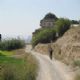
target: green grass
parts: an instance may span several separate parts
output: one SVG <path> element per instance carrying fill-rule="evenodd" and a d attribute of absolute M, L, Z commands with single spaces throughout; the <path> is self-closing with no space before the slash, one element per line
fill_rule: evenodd
<path fill-rule="evenodd" d="M 4 51 L 6 52 L 2 52 L 2 54 L 0 56 L 0 80 L 36 80 L 36 78 L 35 78 L 37 74 L 36 71 L 37 73 L 37 68 L 36 61 L 33 57 L 32 55 L 28 54 L 27 54 L 22 58 L 17 58 L 9 57 L 8 55 L 10 54 L 11 56 L 12 52 L 8 53 L 9 52 Z M 7 57 L 5 54 L 7 53 Z"/>
<path fill-rule="evenodd" d="M 9 57 L 5 56 L 6 55 L 1 55 L 0 58 L 0 64 L 2 64 L 7 63 L 5 64 L 12 63 L 16 63 L 14 64 L 18 63 L 17 64 L 21 62 L 22 60 L 21 59 L 17 59 L 12 57 L 13 58 Z"/>
<path fill-rule="evenodd" d="M 0 49 L 0 54 L 8 56 L 12 56 L 14 53 L 11 51 L 1 51 Z"/>

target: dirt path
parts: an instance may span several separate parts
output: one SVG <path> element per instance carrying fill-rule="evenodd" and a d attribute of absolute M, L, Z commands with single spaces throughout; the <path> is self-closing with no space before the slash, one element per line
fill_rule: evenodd
<path fill-rule="evenodd" d="M 26 50 L 29 50 L 37 59 L 39 63 L 39 72 L 37 78 L 37 80 L 74 80 L 72 79 L 73 75 L 72 77 L 72 71 L 66 66 L 58 61 L 54 59 L 53 61 L 50 60 L 48 56 L 39 54 L 39 53 L 32 51 L 31 52 L 29 47 L 29 49 L 27 48 Z"/>

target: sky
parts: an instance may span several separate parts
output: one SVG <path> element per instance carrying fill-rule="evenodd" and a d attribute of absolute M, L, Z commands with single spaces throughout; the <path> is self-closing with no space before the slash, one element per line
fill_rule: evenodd
<path fill-rule="evenodd" d="M 32 32 L 33 32 L 40 27 L 40 21 L 45 15 L 46 14 L 50 12 L 55 14 L 58 17 L 65 17 L 70 19 L 79 20 L 80 18 L 80 0 L 0 0 L 0 32 L 2 35 L 11 36 L 24 36 L 24 37 L 32 34 Z"/>

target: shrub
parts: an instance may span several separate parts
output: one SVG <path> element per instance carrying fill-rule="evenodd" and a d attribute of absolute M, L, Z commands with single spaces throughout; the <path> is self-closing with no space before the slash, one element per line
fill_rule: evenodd
<path fill-rule="evenodd" d="M 55 40 L 56 36 L 56 34 L 55 30 L 51 28 L 52 29 L 47 28 L 45 29 L 44 29 L 40 31 L 36 34 L 34 35 L 32 39 L 32 43 L 33 47 L 39 43 L 48 43 L 54 40 Z"/>
<path fill-rule="evenodd" d="M 70 24 L 71 24 L 70 20 L 62 18 L 58 19 L 55 23 L 55 27 L 56 31 L 59 35 L 60 36 L 61 36 L 70 28 Z"/>
<path fill-rule="evenodd" d="M 76 68 L 76 66 L 80 67 L 80 60 L 77 60 L 73 61 L 73 66 L 75 66 Z"/>
<path fill-rule="evenodd" d="M 71 24 L 79 24 L 79 21 L 75 20 L 73 20 L 72 19 Z"/>
<path fill-rule="evenodd" d="M 4 40 L 0 42 L 0 50 L 12 50 L 21 48 L 25 47 L 25 41 L 20 39 L 12 39 L 10 40 Z"/>

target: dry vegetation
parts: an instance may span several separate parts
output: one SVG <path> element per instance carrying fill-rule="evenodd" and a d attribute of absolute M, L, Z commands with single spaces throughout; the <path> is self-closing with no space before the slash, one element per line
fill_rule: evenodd
<path fill-rule="evenodd" d="M 9 56 L 9 53 L 7 56 L 6 53 L 2 52 L 5 54 L 0 53 L 1 54 L 0 57 L 0 80 L 36 80 L 37 72 L 37 67 L 38 69 L 37 62 L 33 56 L 29 53 L 27 53 L 23 50 L 25 49 L 18 49 L 20 50 L 16 50 L 12 51 L 13 54 Z"/>

